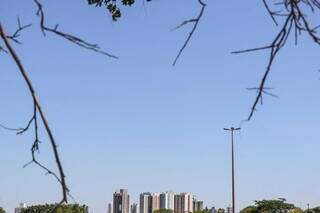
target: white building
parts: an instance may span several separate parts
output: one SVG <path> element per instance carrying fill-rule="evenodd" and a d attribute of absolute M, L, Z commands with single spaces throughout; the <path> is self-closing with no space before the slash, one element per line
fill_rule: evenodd
<path fill-rule="evenodd" d="M 167 209 L 174 210 L 174 196 L 175 196 L 174 192 L 170 191 L 166 191 L 165 193 L 161 193 L 160 196 L 160 208 L 163 209 Z"/>
<path fill-rule="evenodd" d="M 15 208 L 14 212 L 17 213 L 21 213 L 23 209 L 27 208 L 27 205 L 24 203 L 20 203 L 19 207 Z"/>

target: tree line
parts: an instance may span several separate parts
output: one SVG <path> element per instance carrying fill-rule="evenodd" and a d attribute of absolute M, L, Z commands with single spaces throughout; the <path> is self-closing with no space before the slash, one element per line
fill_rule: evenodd
<path fill-rule="evenodd" d="M 38 205 L 30 206 L 26 208 L 20 210 L 20 213 L 89 213 L 88 208 L 86 205 L 72 204 L 46 204 L 42 205 Z M 6 213 L 6 212 L 1 206 L 0 209 L 0 213 Z"/>
<path fill-rule="evenodd" d="M 242 213 L 320 213 L 320 206 L 308 209 L 303 209 L 292 204 L 287 202 L 285 198 L 278 198 L 280 199 L 254 201 L 254 204 L 246 207 L 239 212 Z M 38 205 L 32 206 L 22 209 L 21 213 L 80 213 L 88 213 L 88 206 L 84 205 L 74 204 L 67 204 L 63 205 L 55 204 L 46 204 L 44 205 Z M 174 211 L 169 209 L 158 209 L 152 213 L 174 213 Z M 202 210 L 193 213 L 213 213 L 211 209 L 206 208 Z M 224 208 L 218 208 L 215 213 L 228 213 Z M 0 213 L 6 213 L 6 211 L 0 206 Z"/>

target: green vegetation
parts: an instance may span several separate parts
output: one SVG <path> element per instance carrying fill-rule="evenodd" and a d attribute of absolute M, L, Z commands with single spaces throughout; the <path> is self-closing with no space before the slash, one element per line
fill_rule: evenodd
<path fill-rule="evenodd" d="M 309 210 L 305 210 L 305 211 L 291 203 L 287 203 L 286 200 L 281 198 L 282 199 L 271 200 L 267 200 L 255 201 L 255 205 L 249 206 L 240 211 L 240 213 L 320 213 L 320 207 L 317 207 Z"/>
<path fill-rule="evenodd" d="M 1 207 L 0 208 L 0 213 L 6 213 L 4 209 Z"/>
<path fill-rule="evenodd" d="M 294 204 L 287 203 L 286 200 L 281 198 L 282 199 L 273 200 L 269 200 L 255 201 L 255 205 L 253 206 L 249 206 L 239 212 L 241 213 L 287 213 L 292 212 L 297 209 L 296 208 L 294 205 Z"/>
<path fill-rule="evenodd" d="M 23 210 L 22 209 L 22 213 L 39 213 L 50 212 L 53 210 L 55 210 L 51 213 L 88 213 L 88 207 L 84 205 L 81 206 L 77 204 L 72 204 L 64 205 L 64 204 L 59 206 L 56 204 L 46 204 L 44 205 L 39 205 L 31 206 Z"/>
<path fill-rule="evenodd" d="M 316 207 L 309 210 L 307 210 L 303 213 L 320 213 L 320 206 L 318 207 Z"/>
<path fill-rule="evenodd" d="M 211 210 L 207 208 L 200 211 L 196 211 L 192 213 L 211 213 Z"/>
<path fill-rule="evenodd" d="M 170 209 L 160 209 L 153 211 L 153 213 L 173 213 L 174 211 Z"/>
<path fill-rule="evenodd" d="M 225 209 L 219 208 L 217 211 L 217 213 L 225 213 Z"/>

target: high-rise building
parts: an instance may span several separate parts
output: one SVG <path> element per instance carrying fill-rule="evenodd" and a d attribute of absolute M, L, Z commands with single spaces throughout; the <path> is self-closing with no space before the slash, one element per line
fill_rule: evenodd
<path fill-rule="evenodd" d="M 160 203 L 160 209 L 165 209 L 166 204 L 165 195 L 166 194 L 162 193 L 159 195 Z"/>
<path fill-rule="evenodd" d="M 152 212 L 156 211 L 154 210 L 159 210 L 160 208 L 160 193 L 153 193 L 152 196 Z"/>
<path fill-rule="evenodd" d="M 193 212 L 193 198 L 191 194 L 189 193 L 183 193 L 175 195 L 174 200 L 174 212 L 177 213 L 186 213 Z"/>
<path fill-rule="evenodd" d="M 113 196 L 113 213 L 129 213 L 129 197 L 127 189 L 120 189 L 120 190 L 114 193 Z"/>
<path fill-rule="evenodd" d="M 232 206 L 231 208 L 230 206 L 226 208 L 226 213 L 232 213 Z"/>
<path fill-rule="evenodd" d="M 19 207 L 15 208 L 14 212 L 17 213 L 21 213 L 23 209 L 27 208 L 27 205 L 24 203 L 20 203 Z"/>
<path fill-rule="evenodd" d="M 193 199 L 193 212 L 202 211 L 203 209 L 203 201 L 199 201 L 195 199 Z"/>
<path fill-rule="evenodd" d="M 183 213 L 182 204 L 182 196 L 180 194 L 176 194 L 174 197 L 174 212 L 177 213 Z"/>
<path fill-rule="evenodd" d="M 160 195 L 160 208 L 163 209 L 167 209 L 174 210 L 174 196 L 175 196 L 174 192 L 170 191 L 166 191 L 168 192 L 162 193 Z"/>
<path fill-rule="evenodd" d="M 152 213 L 152 197 L 151 193 L 147 192 L 143 192 L 145 193 L 140 194 L 140 213 Z"/>
<path fill-rule="evenodd" d="M 132 213 L 138 213 L 137 210 L 137 204 L 135 203 L 133 203 L 130 208 L 131 212 Z"/>
<path fill-rule="evenodd" d="M 212 207 L 211 209 L 211 213 L 217 213 L 217 211 L 215 207 Z"/>
<path fill-rule="evenodd" d="M 112 204 L 110 203 L 108 204 L 107 213 L 112 213 Z"/>

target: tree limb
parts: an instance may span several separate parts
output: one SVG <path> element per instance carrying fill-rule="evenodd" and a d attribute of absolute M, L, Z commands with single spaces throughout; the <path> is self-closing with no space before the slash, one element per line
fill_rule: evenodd
<path fill-rule="evenodd" d="M 195 18 L 184 21 L 179 25 L 172 30 L 174 30 L 178 29 L 190 23 L 193 23 L 193 25 L 192 29 L 189 34 L 187 38 L 180 49 L 177 56 L 176 57 L 173 62 L 172 66 L 175 66 L 181 55 L 184 50 L 188 44 L 194 33 L 197 28 L 198 24 L 202 17 L 205 9 L 206 8 L 206 4 L 200 0 L 198 0 L 199 4 L 201 5 L 201 9 L 199 15 Z"/>
<path fill-rule="evenodd" d="M 35 140 L 31 149 L 32 153 L 32 162 L 36 163 L 39 166 L 44 169 L 50 174 L 56 177 L 59 181 L 61 186 L 62 192 L 62 197 L 61 202 L 67 202 L 68 198 L 67 196 L 69 191 L 66 184 L 65 176 L 62 164 L 59 155 L 56 141 L 55 140 L 51 129 L 49 126 L 46 116 L 43 111 L 31 81 L 26 71 L 14 49 L 13 49 L 5 32 L 1 23 L 0 24 L 0 36 L 4 42 L 7 49 L 18 68 L 23 78 L 26 83 L 31 96 L 33 101 L 34 111 L 33 117 L 29 123 L 28 123 L 27 127 L 28 129 L 32 121 L 35 126 Z M 34 152 L 39 150 L 38 146 L 39 142 L 38 136 L 38 132 L 37 113 L 39 113 L 40 117 L 50 141 L 54 156 L 58 169 L 59 173 L 59 177 L 55 173 L 51 171 L 35 160 L 34 156 Z"/>
<path fill-rule="evenodd" d="M 109 57 L 112 58 L 118 59 L 118 57 L 102 50 L 100 48 L 97 44 L 93 44 L 86 41 L 76 36 L 58 30 L 58 25 L 57 25 L 53 28 L 51 28 L 45 25 L 45 15 L 44 13 L 42 4 L 38 1 L 40 0 L 34 0 L 34 2 L 36 5 L 38 9 L 36 14 L 40 17 L 40 27 L 42 31 L 43 34 L 46 35 L 46 32 L 49 32 L 59 36 L 83 48 L 96 52 Z"/>

